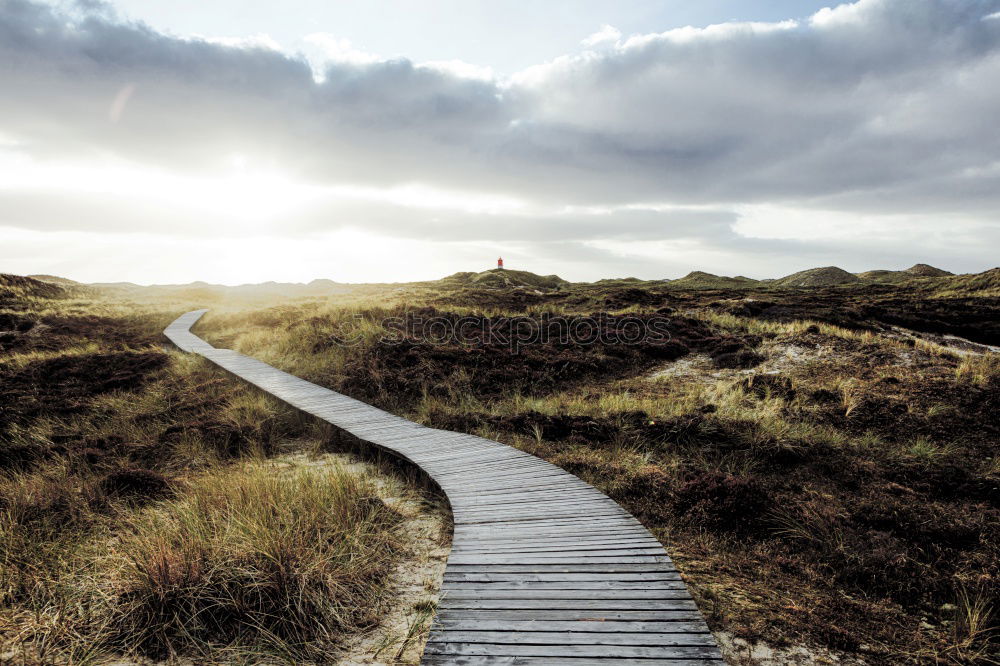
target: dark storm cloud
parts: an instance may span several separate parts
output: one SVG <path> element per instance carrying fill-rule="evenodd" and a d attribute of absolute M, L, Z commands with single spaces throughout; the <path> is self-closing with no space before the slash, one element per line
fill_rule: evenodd
<path fill-rule="evenodd" d="M 732 216 L 726 206 L 757 202 L 815 205 L 854 211 L 986 214 L 1000 206 L 1000 32 L 1000 0 L 869 0 L 819 13 L 808 21 L 778 25 L 734 24 L 635 37 L 612 47 L 559 59 L 500 82 L 465 78 L 403 60 L 331 64 L 319 83 L 306 61 L 263 48 L 237 47 L 160 34 L 145 25 L 120 22 L 104 4 L 80 5 L 70 16 L 26 0 L 0 0 L 0 133 L 16 142 L 18 150 L 43 158 L 81 158 L 111 154 L 128 160 L 189 171 L 215 170 L 231 152 L 247 153 L 315 182 L 392 185 L 417 181 L 441 188 L 504 193 L 546 206 L 620 206 L 609 216 L 540 215 L 491 218 L 416 210 L 397 215 L 377 204 L 332 221 L 317 212 L 292 223 L 306 229 L 352 223 L 401 235 L 471 240 L 502 238 L 548 240 L 696 238 L 725 245 Z M 622 210 L 622 203 L 662 202 L 716 206 L 717 212 L 693 214 Z"/>

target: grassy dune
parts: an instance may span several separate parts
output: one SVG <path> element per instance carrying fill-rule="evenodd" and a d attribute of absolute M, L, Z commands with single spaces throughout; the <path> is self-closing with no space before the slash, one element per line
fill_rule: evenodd
<path fill-rule="evenodd" d="M 235 348 L 302 376 L 434 426 L 478 433 L 538 454 L 593 483 L 632 511 L 669 547 L 714 628 L 750 642 L 805 645 L 876 663 L 997 663 L 997 581 L 1000 574 L 1000 457 L 1000 366 L 995 355 L 948 346 L 940 337 L 898 333 L 900 319 L 929 332 L 979 331 L 989 340 L 993 329 L 968 322 L 988 321 L 1000 311 L 989 291 L 948 300 L 948 292 L 984 285 L 962 276 L 933 279 L 935 294 L 911 284 L 824 291 L 771 289 L 746 301 L 744 291 L 683 291 L 635 281 L 542 289 L 499 286 L 489 291 L 469 279 L 386 290 L 385 298 L 323 299 L 237 313 L 210 313 L 198 330 L 215 344 Z M 470 314 L 484 315 L 491 326 L 520 315 L 536 318 L 597 312 L 648 317 L 658 313 L 671 319 L 674 347 L 538 344 L 513 353 L 499 345 L 429 342 L 393 320 L 407 313 L 453 321 Z"/>
<path fill-rule="evenodd" d="M 284 296 L 201 288 L 31 294 L 22 290 L 4 304 L 1 423 L 5 453 L 4 640 L 64 654 L 89 647 L 125 653 L 267 654 L 324 660 L 387 602 L 383 576 L 374 570 L 332 570 L 342 552 L 296 546 L 296 582 L 237 599 L 249 579 L 264 585 L 292 555 L 269 551 L 286 522 L 308 521 L 307 534 L 359 533 L 352 546 L 386 561 L 398 556 L 390 516 L 360 512 L 343 524 L 320 523 L 322 502 L 344 502 L 348 489 L 327 497 L 308 474 L 289 473 L 275 488 L 256 465 L 296 442 L 322 440 L 309 423 L 188 357 L 157 347 L 158 333 L 179 311 L 212 307 L 196 331 L 217 346 L 235 348 L 293 373 L 433 426 L 482 434 L 537 454 L 593 483 L 628 508 L 670 548 L 714 630 L 747 642 L 801 646 L 871 663 L 998 663 L 997 580 L 1000 575 L 1000 365 L 996 354 L 948 335 L 996 345 L 1000 315 L 992 272 L 853 287 L 696 289 L 630 280 L 577 285 L 546 279 L 522 285 L 462 274 L 437 282 L 336 288 L 328 297 L 313 286 Z M 577 315 L 599 316 L 601 331 L 626 321 L 670 320 L 670 339 L 631 345 L 538 341 L 517 350 L 476 337 L 489 328 L 514 333 L 518 316 L 541 322 Z M 455 324 L 473 315 L 470 340 L 429 340 L 413 317 Z M 236 489 L 303 504 L 267 524 Z M 167 614 L 193 620 L 154 631 Z M 324 596 L 344 601 L 315 606 Z M 110 630 L 127 616 L 126 631 Z"/>

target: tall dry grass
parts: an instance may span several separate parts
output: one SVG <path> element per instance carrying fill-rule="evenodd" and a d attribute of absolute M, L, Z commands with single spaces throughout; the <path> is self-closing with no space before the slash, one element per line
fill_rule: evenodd
<path fill-rule="evenodd" d="M 293 660 L 328 661 L 336 656 L 347 633 L 375 625 L 388 598 L 387 579 L 403 544 L 392 532 L 400 517 L 381 500 L 374 480 L 337 466 L 278 468 L 268 463 L 248 463 L 235 468 L 220 468 L 196 477 L 178 488 L 174 498 L 139 508 L 118 502 L 105 511 L 77 506 L 83 513 L 46 521 L 30 514 L 40 495 L 57 504 L 76 491 L 63 472 L 28 479 L 6 479 L 7 510 L 0 517 L 0 557 L 6 644 L 30 663 L 69 658 L 79 654 L 172 657 L 180 655 L 226 659 L 254 655 Z"/>
<path fill-rule="evenodd" d="M 108 644 L 117 650 L 159 654 L 193 654 L 217 645 L 319 660 L 332 658 L 344 633 L 376 624 L 386 600 L 386 579 L 401 544 L 391 530 L 400 517 L 382 502 L 372 482 L 342 468 L 293 470 L 277 476 L 273 467 L 257 464 L 234 470 L 217 471 L 195 480 L 181 498 L 147 510 L 133 518 L 116 553 L 101 563 L 117 582 L 111 588 L 115 631 L 108 636 Z"/>

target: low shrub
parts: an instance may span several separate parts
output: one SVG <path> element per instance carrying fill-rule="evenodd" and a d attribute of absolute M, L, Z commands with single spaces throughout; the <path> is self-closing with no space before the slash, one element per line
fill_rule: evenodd
<path fill-rule="evenodd" d="M 765 488 L 758 479 L 737 477 L 723 473 L 710 471 L 697 473 L 691 476 L 674 491 L 673 500 L 675 511 L 688 522 L 711 530 L 743 533 L 759 531 L 764 524 L 771 501 Z"/>

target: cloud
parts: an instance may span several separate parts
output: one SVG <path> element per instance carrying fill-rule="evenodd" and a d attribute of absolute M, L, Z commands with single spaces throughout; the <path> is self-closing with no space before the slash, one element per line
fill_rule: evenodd
<path fill-rule="evenodd" d="M 235 42 L 162 35 L 144 24 L 122 22 L 108 5 L 80 5 L 69 13 L 26 0 L 0 0 L 0 89 L 17 93 L 0 96 L 0 151 L 14 151 L 40 163 L 92 164 L 109 157 L 140 167 L 180 172 L 194 178 L 228 168 L 234 152 L 279 171 L 288 178 L 318 188 L 368 188 L 391 193 L 405 187 L 524 201 L 530 212 L 497 216 L 469 204 L 397 205 L 390 201 L 312 203 L 281 224 L 303 232 L 354 225 L 401 236 L 573 243 L 697 239 L 705 247 L 733 248 L 741 237 L 732 230 L 743 207 L 766 204 L 797 211 L 832 210 L 858 215 L 857 238 L 866 237 L 866 218 L 926 213 L 967 229 L 993 229 L 1000 204 L 1000 136 L 994 125 L 1000 109 L 1000 0 L 867 0 L 822 10 L 806 20 L 771 23 L 732 23 L 628 37 L 608 25 L 584 41 L 587 50 L 535 66 L 506 79 L 461 61 L 422 63 L 358 52 L 347 40 L 319 34 L 305 38 L 323 54 L 290 55 L 263 37 Z M 43 218 L 73 225 L 47 205 L 11 193 L 0 201 L 0 223 L 38 225 L 28 211 L 49 210 Z M 899 243 L 931 254 L 941 246 L 903 237 Z M 781 217 L 792 234 L 809 220 L 788 214 Z M 964 246 L 956 250 L 971 265 L 984 256 Z M 107 203 L 94 210 L 111 219 L 142 217 L 111 212 Z M 602 215 L 558 214 L 560 210 L 604 210 Z M 78 215 L 79 228 L 96 223 L 97 214 Z M 175 234 L 197 226 L 179 221 Z"/>
<path fill-rule="evenodd" d="M 617 43 L 620 39 L 622 35 L 621 31 L 611 25 L 605 24 L 597 31 L 586 38 L 580 43 L 584 46 L 591 47 L 602 44 L 613 43 Z"/>
<path fill-rule="evenodd" d="M 727 210 L 683 209 L 664 211 L 644 209 L 615 209 L 604 211 L 550 211 L 500 212 L 488 214 L 470 215 L 464 210 L 416 209 L 411 207 L 363 202 L 346 203 L 339 201 L 315 208 L 298 216 L 295 225 L 297 231 L 309 233 L 338 228 L 355 228 L 394 237 L 457 242 L 527 243 L 538 242 L 584 242 L 599 238 L 641 243 L 650 240 L 693 238 L 708 240 L 729 237 L 737 214 Z"/>
<path fill-rule="evenodd" d="M 673 199 L 728 201 L 799 199 L 866 190 L 876 199 L 882 190 L 919 179 L 945 195 L 957 171 L 996 159 L 1000 137 L 983 126 L 1000 108 L 1000 92 L 990 84 L 1000 72 L 1000 25 L 979 20 L 996 2 L 868 2 L 835 9 L 831 19 L 801 24 L 729 24 L 632 38 L 613 52 L 565 58 L 528 71 L 520 78 L 534 134 L 546 134 L 546 148 L 561 158 L 572 148 L 576 162 L 605 175 L 604 185 L 623 196 L 644 197 L 661 192 Z"/>
<path fill-rule="evenodd" d="M 346 63 L 358 65 L 363 65 L 378 62 L 383 59 L 379 55 L 356 49 L 350 40 L 327 33 L 310 33 L 303 38 L 303 42 L 315 52 L 306 54 L 314 68 L 321 70 L 331 63 Z M 322 75 L 317 80 L 322 83 Z"/>

